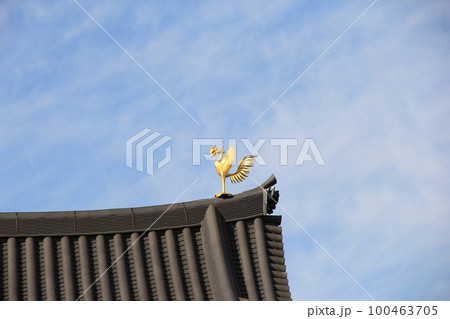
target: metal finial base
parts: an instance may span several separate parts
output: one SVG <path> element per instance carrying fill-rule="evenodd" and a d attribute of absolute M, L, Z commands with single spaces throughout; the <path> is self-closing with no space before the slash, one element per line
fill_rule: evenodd
<path fill-rule="evenodd" d="M 232 194 L 221 192 L 223 193 L 219 193 L 214 196 L 217 198 L 225 199 L 229 198 L 232 198 L 233 196 Z"/>

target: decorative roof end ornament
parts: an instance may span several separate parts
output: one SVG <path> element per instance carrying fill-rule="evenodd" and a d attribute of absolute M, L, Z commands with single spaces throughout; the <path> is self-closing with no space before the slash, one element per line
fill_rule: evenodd
<path fill-rule="evenodd" d="M 214 164 L 217 172 L 221 178 L 222 186 L 222 192 L 215 195 L 216 198 L 229 198 L 234 196 L 230 194 L 225 192 L 225 180 L 228 176 L 232 183 L 239 183 L 245 180 L 250 172 L 250 168 L 254 166 L 254 160 L 257 155 L 248 155 L 241 159 L 238 165 L 236 172 L 230 174 L 228 173 L 235 159 L 235 151 L 232 145 L 231 145 L 223 158 L 224 152 L 223 147 L 219 148 L 212 146 L 210 150 L 211 157 L 219 156 L 218 160 Z"/>

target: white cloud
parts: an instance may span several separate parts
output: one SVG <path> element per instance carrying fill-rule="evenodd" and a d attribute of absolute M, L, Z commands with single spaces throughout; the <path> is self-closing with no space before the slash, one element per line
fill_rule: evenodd
<path fill-rule="evenodd" d="M 211 163 L 192 168 L 191 147 L 192 137 L 250 138 L 254 143 L 259 138 L 313 138 L 327 163 L 323 168 L 309 162 L 299 167 L 292 166 L 300 147 L 292 148 L 289 166 L 280 167 L 278 149 L 266 145 L 261 151 L 269 166 L 253 168 L 252 176 L 262 183 L 272 172 L 278 177 L 282 204 L 377 299 L 446 299 L 449 280 L 448 259 L 443 253 L 449 245 L 444 227 L 448 222 L 448 144 L 449 96 L 445 89 L 448 83 L 448 44 L 446 30 L 449 8 L 444 1 L 415 2 L 411 4 L 381 1 L 353 28 L 252 128 L 248 125 L 370 4 L 290 2 L 281 3 L 227 3 L 211 2 L 192 5 L 140 3 L 123 5 L 115 3 L 82 3 L 98 20 L 202 125 L 197 127 L 75 4 L 25 3 L 19 9 L 11 1 L 0 16 L 5 41 L 0 44 L 0 66 L 4 72 L 0 77 L 0 155 L 4 159 L 0 171 L 4 183 L 0 191 L 0 210 L 55 210 L 152 205 L 170 202 L 200 175 L 200 180 L 182 200 L 212 196 L 220 186 Z M 293 296 L 298 299 L 366 299 L 366 295 L 278 208 L 276 214 L 282 214 L 288 273 Z M 152 178 L 124 166 L 124 147 L 126 139 L 146 127 L 172 136 L 173 161 Z M 229 186 L 234 193 L 256 186 L 250 180 L 243 184 Z"/>

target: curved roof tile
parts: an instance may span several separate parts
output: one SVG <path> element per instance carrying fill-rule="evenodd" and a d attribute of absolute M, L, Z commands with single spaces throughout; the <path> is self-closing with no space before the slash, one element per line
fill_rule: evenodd
<path fill-rule="evenodd" d="M 262 186 L 237 195 L 230 199 L 207 199 L 176 204 L 134 208 L 63 212 L 0 213 L 0 300 L 265 300 L 290 300 L 280 224 L 282 216 L 267 216 L 276 205 L 278 193 L 269 188 L 277 182 L 273 175 Z"/>

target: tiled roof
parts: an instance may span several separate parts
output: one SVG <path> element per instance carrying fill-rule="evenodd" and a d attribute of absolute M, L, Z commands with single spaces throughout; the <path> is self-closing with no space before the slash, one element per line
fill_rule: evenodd
<path fill-rule="evenodd" d="M 270 188 L 277 182 L 273 176 L 261 186 L 228 199 L 209 199 L 177 204 L 135 208 L 85 211 L 32 213 L 0 213 L 0 300 L 76 300 L 81 296 L 80 300 L 291 300 L 285 264 L 281 230 L 281 216 L 269 216 L 275 206 L 278 193 Z M 112 267 L 107 269 L 116 260 Z"/>

